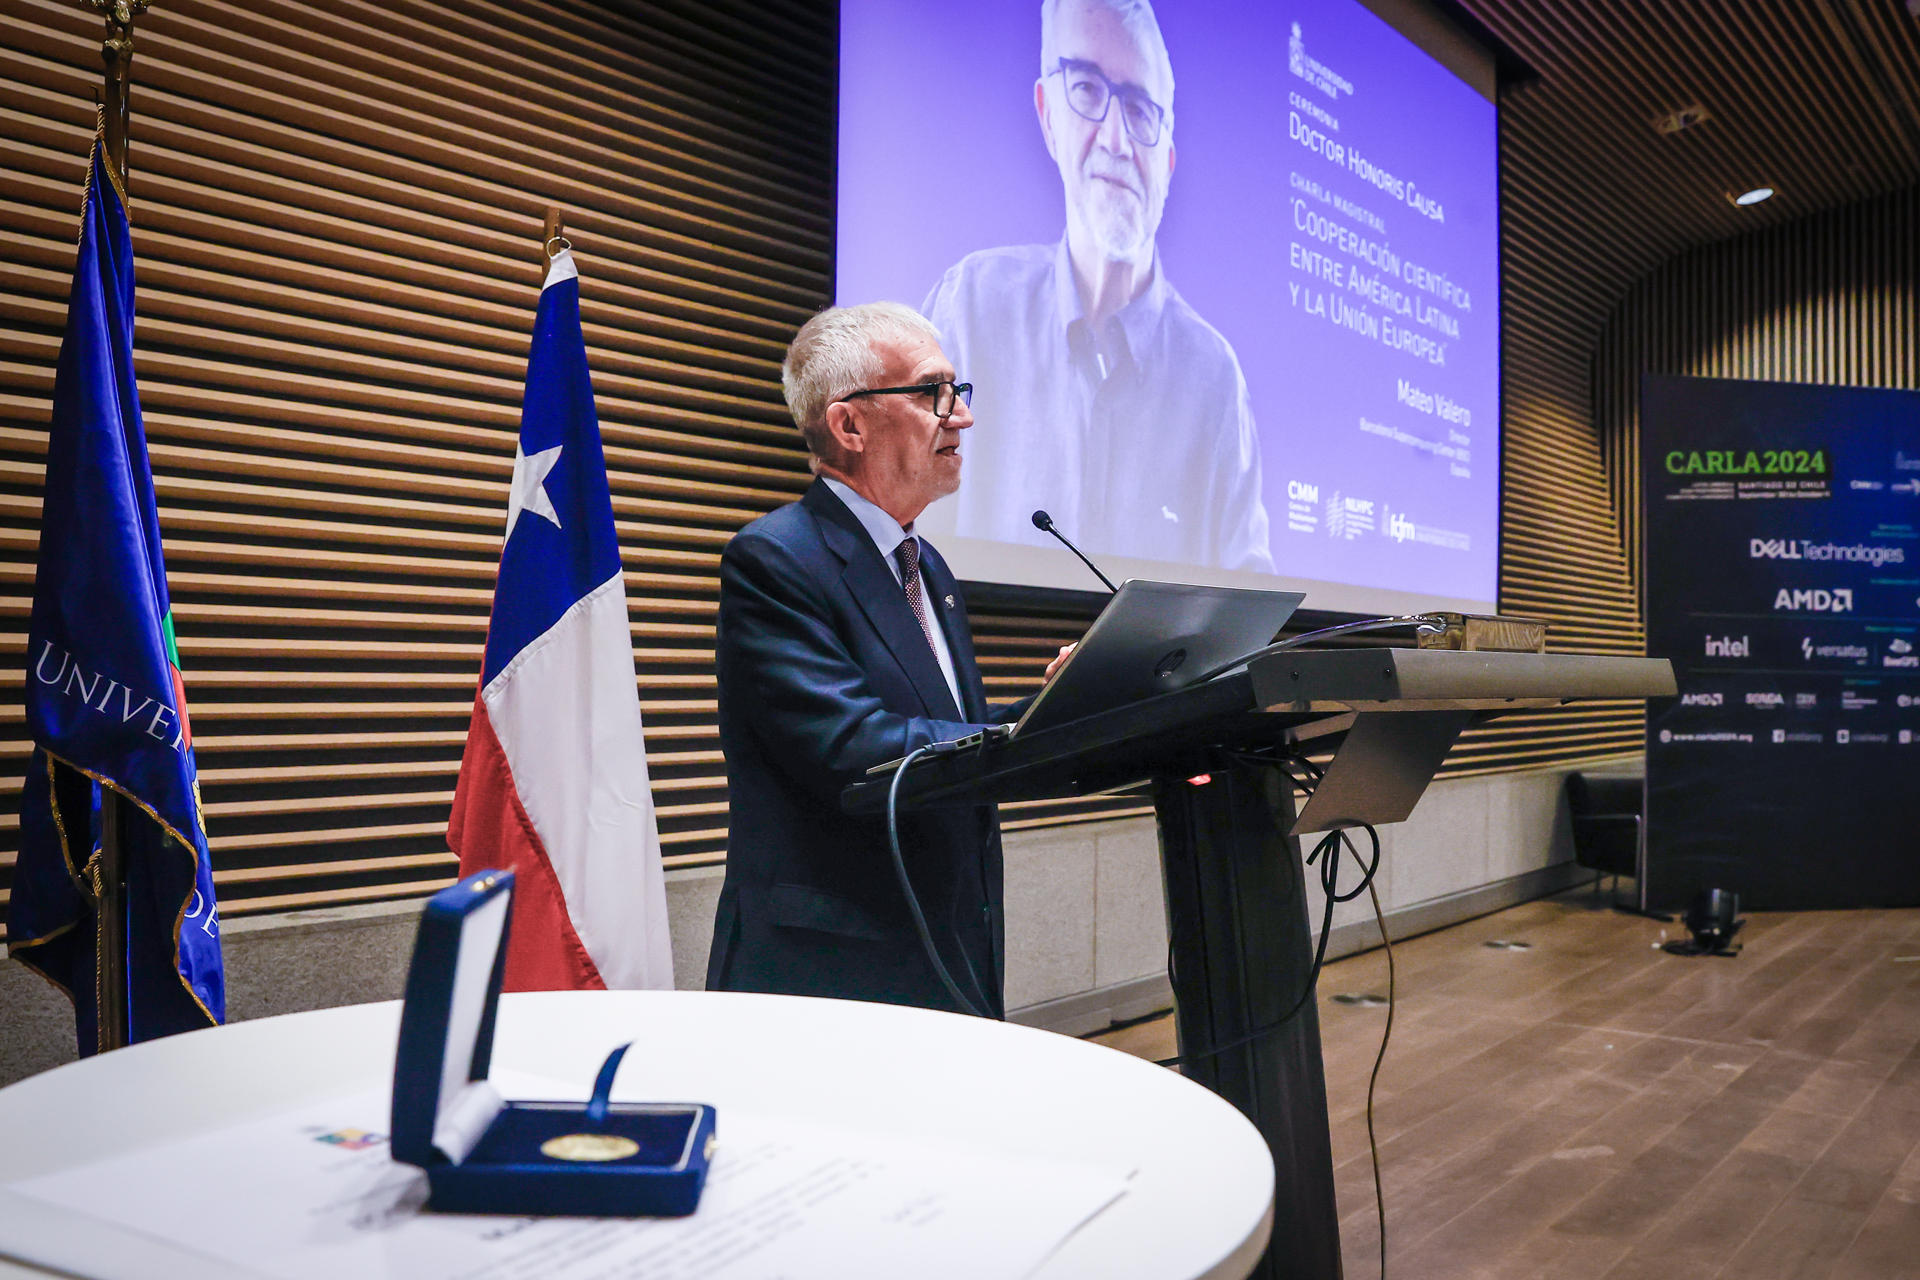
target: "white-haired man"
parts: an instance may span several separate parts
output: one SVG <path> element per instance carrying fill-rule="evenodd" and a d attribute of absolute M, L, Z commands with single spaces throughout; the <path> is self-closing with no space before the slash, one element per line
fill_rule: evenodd
<path fill-rule="evenodd" d="M 1230 344 L 1186 303 L 1167 280 L 1155 246 L 1174 167 L 1174 72 L 1149 0 L 1044 0 L 1041 71 L 1033 90 L 1040 133 L 1064 183 L 1066 228 L 1058 243 L 977 251 L 950 268 L 923 304 L 954 359 L 982 380 L 981 410 L 996 428 L 974 453 L 975 482 L 951 509 L 954 532 L 1001 541 L 1016 535 L 1034 508 L 1043 508 L 1091 550 L 1142 558 L 1273 572 L 1268 518 L 1261 495 L 1260 451 L 1244 377 Z"/>
<path fill-rule="evenodd" d="M 842 813 L 839 794 L 872 766 L 1015 717 L 1021 706 L 989 707 L 976 665 L 960 588 L 936 551 L 915 535 L 915 521 L 930 502 L 959 489 L 971 398 L 926 319 L 903 305 L 881 303 L 825 310 L 801 327 L 783 363 L 783 389 L 818 476 L 802 499 L 748 525 L 723 551 L 717 641 L 720 734 L 729 781 L 729 844 L 708 973 L 708 988 L 828 996 L 960 1009 L 925 952 L 892 864 L 883 823 Z M 1003 936 L 999 823 L 992 807 L 958 807 L 903 817 L 902 845 L 908 876 L 941 963 L 975 1010 L 1001 1016 Z"/>

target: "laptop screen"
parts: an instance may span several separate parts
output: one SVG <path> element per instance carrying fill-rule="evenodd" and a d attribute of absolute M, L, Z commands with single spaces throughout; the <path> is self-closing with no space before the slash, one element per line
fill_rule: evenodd
<path fill-rule="evenodd" d="M 1036 732 L 1179 688 L 1270 643 L 1304 598 L 1300 592 L 1206 586 L 1132 579 L 1123 583 L 1052 680 L 1040 692 L 1015 727 L 1016 735 Z"/>

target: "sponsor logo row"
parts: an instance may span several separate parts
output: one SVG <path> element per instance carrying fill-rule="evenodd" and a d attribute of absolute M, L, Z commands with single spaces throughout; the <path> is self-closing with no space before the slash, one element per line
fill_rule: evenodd
<path fill-rule="evenodd" d="M 1679 697 L 1681 707 L 1722 709 L 1739 706 L 1762 711 L 1790 710 L 1799 711 L 1817 711 L 1836 705 L 1842 711 L 1866 711 L 1889 704 L 1904 709 L 1920 705 L 1920 695 L 1899 694 L 1891 699 L 1853 689 L 1843 689 L 1836 695 L 1794 690 L 1791 695 L 1773 690 L 1749 690 L 1737 694 L 1719 690 L 1686 692 Z"/>
<path fill-rule="evenodd" d="M 1874 665 L 1875 650 L 1866 643 L 1821 641 L 1803 634 L 1798 643 L 1802 662 L 1843 661 L 1862 666 Z M 1751 634 L 1707 634 L 1702 637 L 1702 657 L 1729 660 L 1747 660 L 1756 657 Z M 1878 664 L 1882 669 L 1901 670 L 1920 670 L 1920 654 L 1913 641 L 1897 635 L 1879 643 Z"/>
<path fill-rule="evenodd" d="M 1415 521 L 1410 515 L 1374 498 L 1359 497 L 1336 490 L 1323 494 L 1320 484 L 1298 480 L 1287 481 L 1286 528 L 1293 533 L 1323 532 L 1332 539 L 1348 541 L 1376 534 L 1398 543 L 1419 543 L 1454 551 L 1470 551 L 1473 537 L 1467 532 Z"/>

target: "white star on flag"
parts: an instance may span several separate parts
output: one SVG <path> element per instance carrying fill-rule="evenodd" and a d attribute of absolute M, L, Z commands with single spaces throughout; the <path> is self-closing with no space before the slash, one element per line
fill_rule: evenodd
<path fill-rule="evenodd" d="M 527 456 L 516 443 L 516 454 L 508 506 L 506 536 L 510 537 L 523 509 L 550 520 L 557 528 L 563 527 L 544 487 L 544 481 L 557 462 L 563 446 L 556 445 Z"/>

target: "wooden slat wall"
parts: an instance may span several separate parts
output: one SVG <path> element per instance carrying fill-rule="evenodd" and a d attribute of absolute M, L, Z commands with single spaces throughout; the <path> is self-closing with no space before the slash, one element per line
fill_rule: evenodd
<path fill-rule="evenodd" d="M 1644 640 L 1587 400 L 1590 343 L 1623 263 L 1593 246 L 1605 242 L 1605 227 L 1566 225 L 1577 216 L 1558 202 L 1553 174 L 1562 162 L 1564 115 L 1577 107 L 1544 86 L 1532 86 L 1503 99 L 1501 146 L 1503 342 L 1500 606 L 1505 613 L 1548 619 L 1551 651 L 1635 655 L 1644 652 Z M 1640 709 L 1636 703 L 1594 702 L 1561 709 L 1516 714 L 1462 736 L 1444 770 L 1450 776 L 1611 756 L 1638 749 Z"/>
<path fill-rule="evenodd" d="M 141 22 L 136 47 L 131 189 L 140 287 L 137 357 L 220 894 L 229 913 L 362 900 L 424 891 L 445 882 L 453 865 L 442 834 L 479 666 L 513 451 L 545 206 L 562 205 L 583 266 L 583 308 L 622 543 L 663 840 L 676 863 L 718 857 L 725 823 L 710 674 L 717 551 L 735 527 L 801 491 L 806 473 L 776 385 L 783 340 L 827 293 L 831 19 L 821 5 L 741 6 L 704 24 L 570 5 L 169 1 Z M 98 70 L 98 20 L 68 0 L 7 0 L 0 180 L 9 230 L 0 349 L 0 432 L 7 666 L 19 667 L 32 574 L 41 452 Z M 7 715 L 7 790 L 17 794 L 24 733 L 16 696 Z M 771 95 L 714 93 L 715 78 Z"/>
<path fill-rule="evenodd" d="M 1639 394 L 1640 376 L 1650 373 L 1920 390 L 1920 186 L 1688 253 L 1636 284 L 1607 323 L 1595 359 L 1596 409 L 1617 509 L 1628 514 L 1624 535 L 1635 567 L 1641 542 Z"/>
<path fill-rule="evenodd" d="M 136 353 L 219 892 L 230 915 L 406 896 L 443 885 L 455 866 L 442 837 L 481 657 L 517 426 L 544 208 L 561 205 L 583 270 L 583 311 L 623 553 L 654 787 L 670 866 L 724 857 L 725 796 L 714 724 L 712 653 L 718 550 L 738 526 L 803 491 L 805 457 L 779 397 L 778 364 L 787 336 L 828 297 L 834 21 L 830 2 L 652 5 L 465 3 L 166 0 L 138 26 L 130 167 L 139 291 Z M 47 416 L 99 75 L 99 21 L 73 0 L 3 0 L 0 10 L 0 475 L 0 792 L 0 901 L 18 848 L 17 802 L 27 748 L 21 703 Z M 1030 617 L 980 619 L 983 663 L 995 697 L 1017 696 L 1077 626 Z M 1012 808 L 1010 827 L 1143 810 L 1137 800 Z"/>

